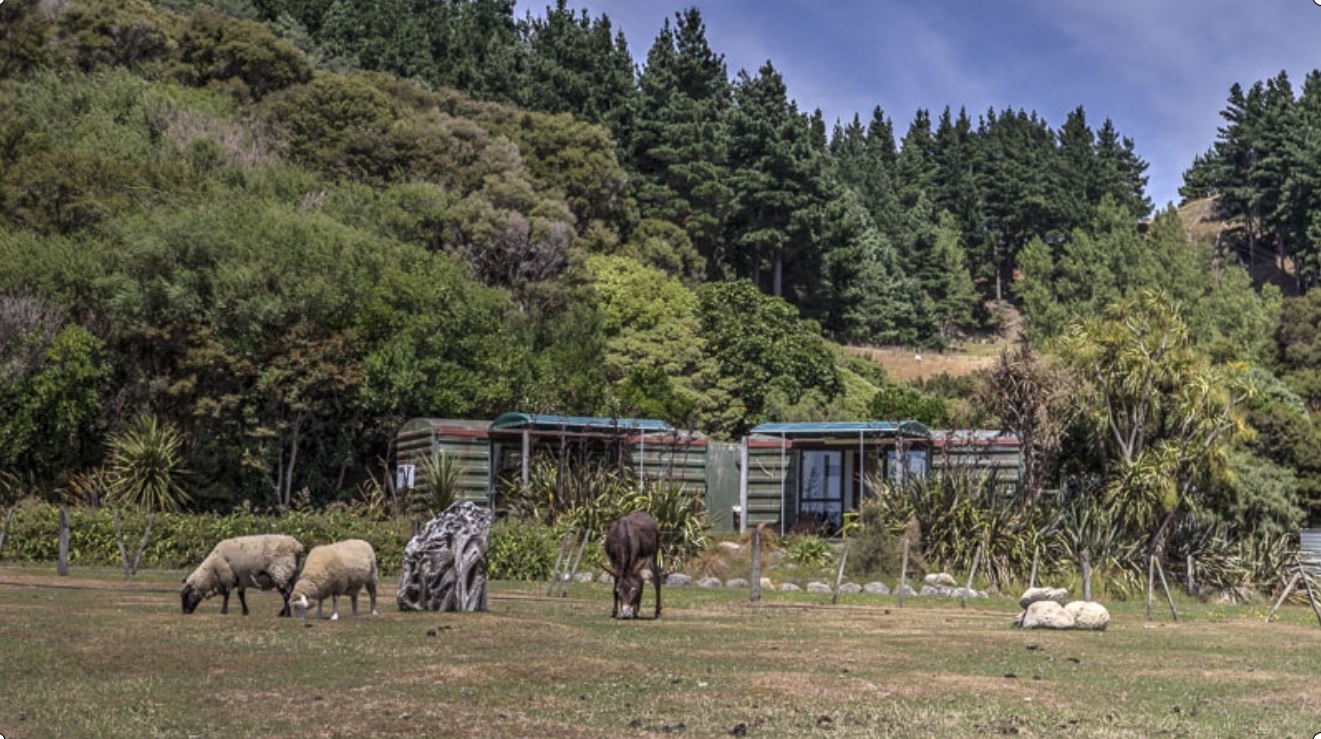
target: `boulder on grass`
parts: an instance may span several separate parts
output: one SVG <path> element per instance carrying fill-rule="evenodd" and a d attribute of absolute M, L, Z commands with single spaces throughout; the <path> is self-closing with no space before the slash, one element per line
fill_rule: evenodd
<path fill-rule="evenodd" d="M 1042 600 L 1031 603 L 1020 616 L 1018 622 L 1021 627 L 1027 629 L 1038 628 L 1061 629 L 1068 629 L 1074 627 L 1074 617 L 1060 604 L 1051 600 Z"/>
<path fill-rule="evenodd" d="M 1108 611 L 1103 605 L 1090 601 L 1075 601 L 1068 603 L 1063 609 L 1072 615 L 1074 622 L 1074 628 L 1101 631 L 1105 630 L 1109 622 L 1110 618 Z"/>
<path fill-rule="evenodd" d="M 1026 609 L 1031 603 L 1048 600 L 1055 602 L 1063 607 L 1068 601 L 1068 590 L 1064 588 L 1053 588 L 1037 587 L 1027 589 L 1019 599 L 1019 603 L 1020 607 Z"/>

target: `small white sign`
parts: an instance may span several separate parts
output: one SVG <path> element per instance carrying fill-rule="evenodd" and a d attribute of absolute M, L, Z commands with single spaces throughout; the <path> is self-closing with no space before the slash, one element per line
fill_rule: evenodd
<path fill-rule="evenodd" d="M 406 489 L 413 489 L 415 480 L 415 465 L 409 464 L 401 464 L 397 466 L 396 488 L 401 490 Z"/>

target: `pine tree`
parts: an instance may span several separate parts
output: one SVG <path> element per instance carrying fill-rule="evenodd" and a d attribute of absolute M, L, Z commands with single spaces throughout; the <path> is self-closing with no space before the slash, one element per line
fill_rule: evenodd
<path fill-rule="evenodd" d="M 1007 284 L 1011 279 L 1019 250 L 1034 236 L 1045 237 L 1055 224 L 1051 216 L 1052 179 L 1049 165 L 1054 155 L 1054 134 L 1045 123 L 1034 114 L 1010 110 L 997 114 L 992 110 L 982 119 L 979 129 L 982 151 L 980 176 L 983 184 L 986 241 L 975 256 L 981 260 L 982 274 L 989 276 L 991 295 L 997 301 L 1003 299 Z"/>
<path fill-rule="evenodd" d="M 1092 205 L 1097 206 L 1107 194 L 1137 219 L 1147 218 L 1152 212 L 1153 204 L 1146 192 L 1148 163 L 1136 154 L 1134 140 L 1120 134 L 1110 119 L 1106 119 L 1096 134 L 1096 178 L 1089 195 Z"/>
<path fill-rule="evenodd" d="M 1292 166 L 1284 186 L 1282 204 L 1287 210 L 1282 224 L 1287 231 L 1295 268 L 1295 287 L 1300 294 L 1317 285 L 1321 267 L 1317 244 L 1321 242 L 1321 71 L 1314 70 L 1305 78 L 1296 106 L 1295 120 L 1288 143 Z"/>
<path fill-rule="evenodd" d="M 819 272 L 821 217 L 826 202 L 824 149 L 817 149 L 812 124 L 787 97 L 787 89 L 781 76 L 768 61 L 754 78 L 741 71 L 734 92 L 735 109 L 731 118 L 730 181 L 734 195 L 729 223 L 730 240 L 739 250 L 735 265 L 739 275 L 749 277 L 765 291 L 798 302 L 805 287 L 800 284 L 797 298 L 785 291 L 785 263 L 793 264 L 792 279 L 801 282 L 810 280 L 812 272 Z M 769 287 L 762 282 L 763 259 L 772 267 Z"/>
<path fill-rule="evenodd" d="M 1099 200 L 1099 165 L 1093 132 L 1087 123 L 1084 108 L 1080 106 L 1069 113 L 1057 136 L 1057 155 L 1055 159 L 1056 179 L 1058 186 L 1055 197 L 1055 212 L 1060 230 L 1068 232 L 1089 222 L 1095 205 Z"/>
<path fill-rule="evenodd" d="M 1219 128 L 1214 147 L 1220 207 L 1232 218 L 1242 219 L 1248 236 L 1249 266 L 1256 261 L 1256 244 L 1261 231 L 1262 218 L 1251 180 L 1251 174 L 1261 156 L 1262 149 L 1260 128 L 1264 114 L 1264 86 L 1258 82 L 1245 94 L 1239 83 L 1231 86 L 1226 108 L 1219 113 L 1226 123 Z"/>
<path fill-rule="evenodd" d="M 970 119 L 965 110 L 960 109 L 957 118 L 953 118 L 948 106 L 943 112 L 937 125 L 932 144 L 932 156 L 935 167 L 931 198 L 937 210 L 947 212 L 954 216 L 957 226 L 964 234 L 975 235 L 982 231 L 981 204 L 982 196 L 977 178 L 978 142 Z"/>
<path fill-rule="evenodd" d="M 520 91 L 520 104 L 531 109 L 553 113 L 570 113 L 589 122 L 605 125 L 620 143 L 625 139 L 631 113 L 637 106 L 638 91 L 632 58 L 623 34 L 615 34 L 609 18 L 603 14 L 599 19 L 592 19 L 585 10 L 576 14 L 567 7 L 567 0 L 557 0 L 556 6 L 547 8 L 544 18 L 527 17 L 519 26 L 528 50 L 526 86 Z"/>
<path fill-rule="evenodd" d="M 931 293 L 942 339 L 949 340 L 958 330 L 973 327 L 980 300 L 967 268 L 966 252 L 961 243 L 962 234 L 955 216 L 947 211 L 941 212 L 937 229 L 933 262 L 939 267 L 939 277 Z"/>
<path fill-rule="evenodd" d="M 869 125 L 864 129 L 858 116 L 846 127 L 837 128 L 830 145 L 836 173 L 841 182 L 858 193 L 874 224 L 888 240 L 894 237 L 899 227 L 900 211 L 895 177 L 898 154 L 892 124 L 880 107 L 875 107 Z"/>
<path fill-rule="evenodd" d="M 731 92 L 723 56 L 714 53 L 706 42 L 704 24 L 696 7 L 677 14 L 674 27 L 667 19 L 648 53 L 647 63 L 639 78 L 642 97 L 631 135 L 631 166 L 638 175 L 637 196 L 643 217 L 655 217 L 684 227 L 713 275 L 734 273 L 724 246 L 724 230 L 731 193 L 728 181 L 729 118 L 731 107 Z"/>

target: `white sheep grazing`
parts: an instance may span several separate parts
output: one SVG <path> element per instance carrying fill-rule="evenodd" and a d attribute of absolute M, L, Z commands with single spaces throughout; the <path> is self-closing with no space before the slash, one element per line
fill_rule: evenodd
<path fill-rule="evenodd" d="M 365 587 L 369 595 L 372 615 L 377 615 L 376 601 L 377 565 L 374 551 L 370 543 L 359 539 L 349 539 L 332 544 L 313 547 L 308 555 L 302 572 L 292 590 L 291 602 L 301 618 L 306 618 L 311 599 L 316 601 L 318 619 L 322 618 L 322 600 L 329 596 L 332 600 L 332 620 L 338 620 L 337 600 L 339 595 L 349 595 L 354 616 L 358 615 L 358 592 Z"/>
<path fill-rule="evenodd" d="M 234 537 L 220 541 L 197 568 L 186 578 L 181 592 L 182 612 L 191 615 L 202 600 L 218 593 L 223 597 L 221 613 L 227 614 L 230 590 L 236 590 L 245 616 L 249 614 L 244 591 L 249 585 L 263 590 L 278 589 L 284 601 L 279 617 L 290 616 L 289 598 L 298 569 L 297 557 L 305 551 L 303 545 L 291 536 L 275 534 Z"/>

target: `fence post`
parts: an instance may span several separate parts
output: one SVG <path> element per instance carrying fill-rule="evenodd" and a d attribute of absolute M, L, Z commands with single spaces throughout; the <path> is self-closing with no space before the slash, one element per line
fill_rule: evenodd
<path fill-rule="evenodd" d="M 751 546 L 750 602 L 759 602 L 761 595 L 760 589 L 761 571 L 761 537 L 763 526 L 759 525 L 752 531 Z"/>
<path fill-rule="evenodd" d="M 592 535 L 591 529 L 586 529 L 576 556 L 571 563 L 566 562 L 569 566 L 569 571 L 563 578 L 561 597 L 567 597 L 574 577 L 576 576 L 577 570 L 584 552 Z"/>
<path fill-rule="evenodd" d="M 126 580 L 130 577 L 130 573 L 129 569 L 130 565 L 126 548 L 123 539 L 121 522 L 117 510 L 111 512 L 114 525 L 116 542 L 120 554 Z"/>
<path fill-rule="evenodd" d="M 1293 589 L 1302 575 L 1300 572 L 1296 572 L 1288 582 L 1274 606 L 1266 616 L 1265 622 L 1269 623 Z"/>
<path fill-rule="evenodd" d="M 848 542 L 845 542 L 838 571 L 833 594 L 832 595 L 832 605 L 837 603 L 838 596 L 840 587 L 848 556 L 849 548 Z"/>
<path fill-rule="evenodd" d="M 974 556 L 967 582 L 960 600 L 960 608 L 966 608 L 967 593 L 971 590 L 976 571 L 979 563 L 982 552 L 982 545 L 979 544 Z"/>
<path fill-rule="evenodd" d="M 1321 623 L 1321 609 L 1319 609 L 1315 594 L 1309 578 L 1304 566 L 1300 560 L 1295 560 L 1299 576 L 1305 586 L 1309 602 L 1313 611 L 1317 618 L 1319 623 Z"/>
<path fill-rule="evenodd" d="M 1083 601 L 1092 601 L 1091 592 L 1091 584 L 1092 570 L 1089 549 L 1084 548 L 1081 553 L 1081 564 L 1083 583 Z"/>
<path fill-rule="evenodd" d="M 903 551 L 901 569 L 901 576 L 899 584 L 897 588 L 898 596 L 898 606 L 902 608 L 904 597 L 904 589 L 906 585 L 906 574 L 908 561 L 909 545 L 909 540 L 905 537 L 903 540 Z"/>
<path fill-rule="evenodd" d="M 130 576 L 135 575 L 139 568 L 142 556 L 148 543 L 150 533 L 154 524 L 156 514 L 154 511 L 149 514 L 142 539 L 140 543 L 131 567 Z"/>
<path fill-rule="evenodd" d="M 1153 561 L 1155 562 L 1156 570 L 1159 575 L 1163 590 L 1166 596 L 1168 604 L 1171 610 L 1174 621 L 1179 622 L 1179 616 L 1174 603 L 1163 568 L 1163 567 L 1153 554 Z"/>
<path fill-rule="evenodd" d="M 4 520 L 3 527 L 0 527 L 0 555 L 2 555 L 10 524 L 15 511 L 15 507 L 11 507 L 7 512 Z"/>
<path fill-rule="evenodd" d="M 57 572 L 59 576 L 66 576 L 68 572 L 68 560 L 70 540 L 69 524 L 67 510 L 63 506 L 60 510 L 59 522 L 58 545 L 58 553 Z"/>
<path fill-rule="evenodd" d="M 1148 565 L 1148 583 L 1145 615 L 1146 621 L 1150 622 L 1152 619 L 1152 604 L 1154 593 L 1155 563 L 1155 559 L 1154 555 L 1150 555 Z"/>
<path fill-rule="evenodd" d="M 546 596 L 552 596 L 558 584 L 558 578 L 561 577 L 561 567 L 568 563 L 565 560 L 565 554 L 566 550 L 570 551 L 569 546 L 570 538 L 573 533 L 573 529 L 569 528 L 566 532 L 562 540 L 551 574 L 551 578 L 546 591 Z"/>

